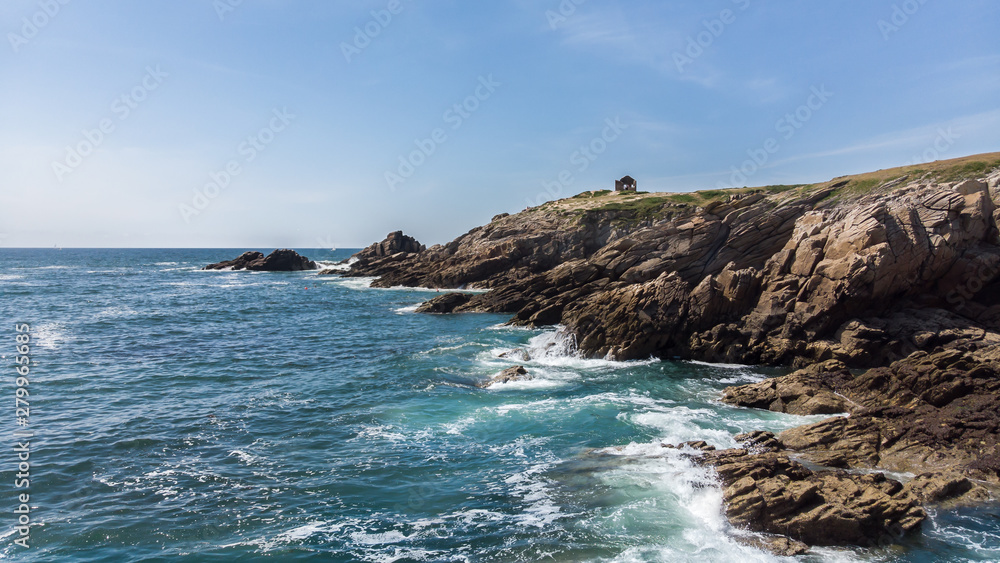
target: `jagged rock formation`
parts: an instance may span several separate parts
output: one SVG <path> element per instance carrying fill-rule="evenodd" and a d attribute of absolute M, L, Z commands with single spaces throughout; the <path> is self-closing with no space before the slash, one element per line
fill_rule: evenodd
<path fill-rule="evenodd" d="M 412 237 L 404 235 L 401 231 L 396 231 L 388 234 L 386 238 L 381 242 L 375 243 L 355 255 L 360 259 L 375 259 L 394 255 L 398 253 L 419 253 L 427 248 Z"/>
<path fill-rule="evenodd" d="M 589 256 L 609 242 L 627 234 L 636 228 L 651 224 L 651 219 L 643 219 L 633 223 L 634 214 L 623 210 L 586 208 L 574 209 L 572 213 L 560 211 L 551 203 L 513 215 L 497 214 L 489 224 L 475 228 L 446 245 L 435 245 L 418 254 L 389 256 L 379 260 L 358 260 L 345 276 L 378 276 L 374 287 L 403 286 L 437 288 L 497 288 L 555 268 L 565 261 Z M 664 203 L 660 209 L 665 217 L 692 209 L 688 205 Z M 355 256 L 364 259 L 368 249 Z"/>
<path fill-rule="evenodd" d="M 1000 328 L 1000 298 L 996 298 L 1000 268 L 997 223 L 998 174 L 987 179 L 941 182 L 923 178 L 907 182 L 905 175 L 880 187 L 857 192 L 848 179 L 773 193 L 738 191 L 694 207 L 663 197 L 630 196 L 623 205 L 614 195 L 564 200 L 491 221 L 444 246 L 357 265 L 347 275 L 376 275 L 380 286 L 487 287 L 493 291 L 466 299 L 449 298 L 452 311 L 512 312 L 512 323 L 529 325 L 566 324 L 584 352 L 617 358 L 680 357 L 713 361 L 797 365 L 837 358 L 852 368 L 882 365 L 936 345 L 941 339 L 967 338 Z M 449 307 L 439 301 L 430 311 L 449 312 Z"/>
<path fill-rule="evenodd" d="M 988 483 L 1000 484 L 1000 340 L 994 334 L 978 342 L 942 347 L 931 353 L 920 351 L 887 367 L 874 368 L 856 376 L 835 362 L 829 362 L 760 383 L 727 389 L 722 400 L 732 404 L 798 414 L 850 413 L 850 417 L 837 417 L 785 431 L 778 437 L 787 448 L 806 455 L 816 463 L 834 467 L 882 468 L 916 474 L 949 472 Z"/>
<path fill-rule="evenodd" d="M 698 462 L 714 468 L 723 483 L 727 517 L 733 524 L 753 531 L 780 534 L 807 545 L 858 545 L 874 547 L 886 547 L 919 528 L 926 516 L 915 493 L 900 483 L 879 473 L 860 474 L 834 470 L 811 470 L 788 457 L 781 444 L 769 433 L 759 432 L 736 437 L 746 441 L 744 449 L 715 450 L 696 443 L 684 445 L 703 450 Z M 797 545 L 794 554 L 805 550 Z"/>
<path fill-rule="evenodd" d="M 986 334 L 980 342 L 953 342 L 929 352 L 919 351 L 905 359 L 855 375 L 838 361 L 827 361 L 776 379 L 725 389 L 723 400 L 733 404 L 796 414 L 820 414 L 840 411 L 849 414 L 786 430 L 777 436 L 761 431 L 744 437 L 750 454 L 711 459 L 706 462 L 718 468 L 726 487 L 727 514 L 734 523 L 755 526 L 764 521 L 763 531 L 786 534 L 811 544 L 830 539 L 828 526 L 820 538 L 804 536 L 787 521 L 788 492 L 774 500 L 759 485 L 759 475 L 788 474 L 788 464 L 773 457 L 761 457 L 758 453 L 781 451 L 824 467 L 849 469 L 884 469 L 916 475 L 901 489 L 893 484 L 891 489 L 899 502 L 950 506 L 988 501 L 1000 483 L 1000 339 Z M 736 484 L 726 474 L 732 457 L 744 466 L 754 466 L 755 488 Z M 909 530 L 917 512 L 911 510 L 895 521 L 899 531 Z M 866 473 L 867 478 L 882 473 Z"/>
<path fill-rule="evenodd" d="M 204 270 L 239 270 L 262 271 L 296 271 L 317 269 L 316 263 L 292 250 L 286 249 L 278 249 L 265 257 L 261 252 L 254 251 L 246 252 L 234 260 L 220 262 L 206 266 Z"/>
<path fill-rule="evenodd" d="M 358 275 L 386 276 L 400 269 L 400 263 L 424 251 L 426 247 L 410 236 L 405 235 L 399 230 L 388 234 L 383 241 L 375 243 L 355 254 L 351 259 L 343 261 L 341 265 L 351 264 L 355 272 L 363 270 L 367 274 L 354 274 Z M 331 268 L 320 272 L 320 275 L 351 275 L 340 269 Z M 379 287 L 388 287 L 401 284 L 395 284 L 386 279 L 380 281 Z"/>

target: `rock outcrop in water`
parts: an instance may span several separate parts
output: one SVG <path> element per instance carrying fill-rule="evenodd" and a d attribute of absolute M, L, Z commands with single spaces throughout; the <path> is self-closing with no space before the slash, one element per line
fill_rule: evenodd
<path fill-rule="evenodd" d="M 975 495 L 984 496 L 984 489 L 975 483 L 1000 485 L 1000 339 L 986 335 L 982 341 L 942 347 L 930 353 L 921 351 L 886 367 L 874 368 L 856 376 L 833 361 L 760 383 L 726 389 L 723 400 L 731 404 L 797 414 L 828 414 L 835 411 L 850 414 L 785 431 L 777 437 L 784 447 L 824 466 L 887 469 L 901 473 L 961 475 L 965 480 L 954 496 L 976 490 Z M 825 406 L 821 409 L 812 408 L 818 404 Z"/>
<path fill-rule="evenodd" d="M 487 388 L 496 383 L 503 384 L 512 382 L 532 380 L 533 376 L 528 373 L 524 366 L 517 365 L 506 369 L 490 379 L 476 386 L 482 388 Z"/>
<path fill-rule="evenodd" d="M 265 257 L 261 252 L 254 251 L 246 252 L 234 260 L 220 262 L 206 266 L 204 270 L 239 270 L 262 271 L 297 271 L 318 269 L 316 263 L 292 250 L 286 249 L 278 249 Z"/>
<path fill-rule="evenodd" d="M 349 264 L 354 272 L 367 272 L 363 275 L 379 276 L 383 277 L 375 283 L 381 287 L 390 287 L 394 285 L 403 285 L 391 283 L 392 273 L 400 269 L 402 263 L 412 256 L 424 252 L 427 248 L 412 237 L 405 235 L 400 230 L 388 234 L 383 241 L 375 243 L 355 254 L 348 260 L 341 262 L 342 266 Z M 332 268 L 320 272 L 320 275 L 345 275 L 344 269 Z"/>
<path fill-rule="evenodd" d="M 727 517 L 733 524 L 752 531 L 783 535 L 809 545 L 854 545 L 885 547 L 918 529 L 926 517 L 917 496 L 904 485 L 879 473 L 860 474 L 834 470 L 811 470 L 790 458 L 772 434 L 760 432 L 736 437 L 746 442 L 744 449 L 714 450 L 702 445 L 703 453 L 698 461 L 715 469 L 723 483 Z"/>

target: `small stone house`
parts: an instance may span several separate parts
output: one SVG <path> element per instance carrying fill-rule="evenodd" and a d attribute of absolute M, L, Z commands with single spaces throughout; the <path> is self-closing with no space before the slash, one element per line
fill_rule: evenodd
<path fill-rule="evenodd" d="M 637 181 L 630 176 L 627 175 L 619 180 L 615 180 L 615 191 L 637 191 Z"/>

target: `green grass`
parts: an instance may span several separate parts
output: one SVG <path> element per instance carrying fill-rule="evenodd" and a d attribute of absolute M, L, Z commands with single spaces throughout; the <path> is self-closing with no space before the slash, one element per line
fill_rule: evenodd
<path fill-rule="evenodd" d="M 700 190 L 695 192 L 698 196 L 704 200 L 709 200 L 709 201 L 717 199 L 721 197 L 727 197 L 733 192 L 731 190 L 716 189 L 718 190 Z"/>
<path fill-rule="evenodd" d="M 874 178 L 858 180 L 851 180 L 842 190 L 852 193 L 861 194 L 868 193 L 881 184 L 885 183 L 882 179 Z"/>
<path fill-rule="evenodd" d="M 587 213 L 621 213 L 623 217 L 619 217 L 618 222 L 625 224 L 634 224 L 663 216 L 663 207 L 671 202 L 669 197 L 654 196 L 621 201 L 611 202 L 599 207 L 587 211 Z"/>
<path fill-rule="evenodd" d="M 581 205 L 577 202 L 575 213 L 590 221 L 607 212 L 619 214 L 616 223 L 636 223 L 656 218 L 665 218 L 679 212 L 681 207 L 690 206 L 711 207 L 733 195 L 747 196 L 753 194 L 766 194 L 776 205 L 823 190 L 833 188 L 823 199 L 825 205 L 849 202 L 876 191 L 887 191 L 911 183 L 947 183 L 969 178 L 981 178 L 1000 168 L 1000 152 L 996 152 L 886 169 L 865 173 L 840 176 L 829 181 L 813 184 L 783 184 L 753 187 L 702 190 L 677 193 L 645 195 L 647 192 L 614 192 L 610 190 L 587 191 L 569 199 L 590 201 Z"/>
<path fill-rule="evenodd" d="M 611 193 L 611 190 L 598 190 L 596 191 L 589 191 L 583 192 L 569 199 L 587 199 L 605 196 Z"/>
<path fill-rule="evenodd" d="M 795 184 L 793 185 L 771 185 L 760 188 L 768 193 L 775 194 L 793 190 L 800 188 L 806 187 L 810 187 L 809 185 L 801 184 Z"/>
<path fill-rule="evenodd" d="M 689 194 L 674 194 L 666 197 L 666 199 L 678 203 L 693 204 L 698 202 L 700 200 L 696 196 Z"/>
<path fill-rule="evenodd" d="M 951 182 L 969 178 L 983 177 L 993 170 L 1000 167 L 1000 159 L 993 161 L 986 161 L 970 162 L 947 169 L 935 174 L 938 181 L 943 182 Z"/>

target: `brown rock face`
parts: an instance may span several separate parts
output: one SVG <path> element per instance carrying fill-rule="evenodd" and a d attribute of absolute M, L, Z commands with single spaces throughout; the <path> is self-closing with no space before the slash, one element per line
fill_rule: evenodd
<path fill-rule="evenodd" d="M 918 352 L 885 368 L 874 368 L 858 376 L 842 370 L 830 370 L 830 363 L 818 366 L 810 374 L 806 370 L 755 384 L 727 389 L 723 400 L 738 405 L 805 414 L 817 396 L 842 398 L 843 412 L 851 412 L 851 417 L 838 417 L 784 431 L 779 438 L 786 448 L 806 455 L 815 462 L 834 467 L 877 467 L 911 473 L 952 472 L 993 483 L 1000 483 L 1000 371 L 1000 339 L 990 337 L 975 344 L 962 344 L 960 348 L 942 348 L 932 353 Z"/>
<path fill-rule="evenodd" d="M 975 185 L 963 184 L 962 191 L 940 186 L 911 187 L 886 195 L 864 197 L 848 206 L 809 210 L 805 202 L 773 210 L 750 210 L 715 229 L 710 224 L 720 216 L 739 212 L 716 209 L 692 222 L 688 235 L 659 234 L 657 240 L 686 242 L 681 257 L 657 266 L 646 249 L 627 261 L 619 254 L 606 264 L 612 283 L 606 289 L 566 301 L 560 321 L 576 330 L 582 348 L 624 359 L 650 355 L 693 357 L 710 360 L 803 365 L 832 358 L 857 366 L 871 366 L 903 357 L 921 345 L 888 319 L 901 309 L 940 309 L 938 323 L 973 331 L 983 327 L 953 307 L 962 301 L 960 289 L 982 289 L 1000 274 L 1000 256 L 993 219 L 993 203 L 985 192 Z M 603 266 L 602 254 L 620 251 L 609 247 L 590 260 L 591 265 Z M 534 322 L 522 308 L 515 320 Z M 534 305 L 544 309 L 547 302 L 560 303 L 558 296 Z M 627 263 L 633 266 L 614 277 Z M 692 272 L 692 261 L 702 267 Z"/>
<path fill-rule="evenodd" d="M 319 275 L 370 276 L 382 277 L 371 285 L 377 287 L 390 287 L 398 285 L 413 286 L 417 284 L 408 284 L 394 278 L 392 273 L 406 270 L 405 264 L 411 264 L 416 256 L 425 251 L 426 247 L 412 237 L 405 235 L 400 231 L 390 232 L 383 241 L 371 245 L 352 256 L 354 261 L 350 270 L 332 269 L 321 271 Z M 347 264 L 351 260 L 345 260 L 340 264 Z"/>
<path fill-rule="evenodd" d="M 918 529 L 926 516 L 916 497 L 900 483 L 879 473 L 853 474 L 842 471 L 813 471 L 790 459 L 784 453 L 772 451 L 753 454 L 742 449 L 705 452 L 701 461 L 715 468 L 723 482 L 727 516 L 733 524 L 754 531 L 783 535 L 810 545 L 855 545 L 883 547 L 896 542 L 905 535 Z"/>
<path fill-rule="evenodd" d="M 381 287 L 400 286 L 418 286 L 436 288 L 495 288 L 552 269 L 565 260 L 587 257 L 627 228 L 611 224 L 623 214 L 616 211 L 586 213 L 572 217 L 551 213 L 543 206 L 514 215 L 497 214 L 489 224 L 475 228 L 446 245 L 435 245 L 417 254 L 377 256 L 366 250 L 356 256 L 360 259 L 345 276 L 379 276 L 374 285 Z"/>
<path fill-rule="evenodd" d="M 755 384 L 727 388 L 724 393 L 723 401 L 735 405 L 800 415 L 832 414 L 848 412 L 851 408 L 850 400 L 834 392 L 828 384 L 853 377 L 841 361 L 831 360 L 795 372 L 787 376 L 769 379 Z"/>
<path fill-rule="evenodd" d="M 281 249 L 274 251 L 265 257 L 262 253 L 254 251 L 248 252 L 233 260 L 207 265 L 204 270 L 221 270 L 225 269 L 259 271 L 296 271 L 317 269 L 317 265 L 312 261 L 290 249 Z"/>

